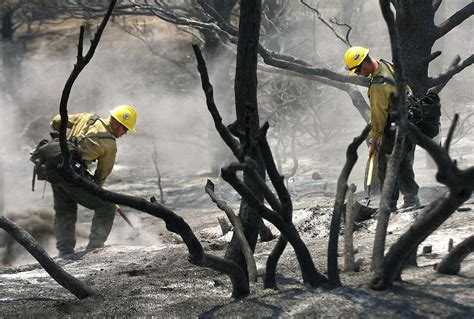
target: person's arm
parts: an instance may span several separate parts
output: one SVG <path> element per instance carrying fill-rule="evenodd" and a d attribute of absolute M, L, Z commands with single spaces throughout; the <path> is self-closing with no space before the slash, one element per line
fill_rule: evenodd
<path fill-rule="evenodd" d="M 115 163 L 116 153 L 116 147 L 110 147 L 102 150 L 101 154 L 97 159 L 97 166 L 93 176 L 94 182 L 98 185 L 102 187 L 106 179 L 112 171 Z"/>
<path fill-rule="evenodd" d="M 371 156 L 374 152 L 378 151 L 378 143 L 381 136 L 383 135 L 387 120 L 388 116 L 389 107 L 390 101 L 390 94 L 394 91 L 394 87 L 388 84 L 384 83 L 384 84 L 372 84 L 369 90 L 371 113 L 371 142 L 369 146 L 369 156 Z"/>
<path fill-rule="evenodd" d="M 371 132 L 370 134 L 372 139 L 376 139 L 380 138 L 383 134 L 386 123 L 388 116 L 389 102 L 389 90 L 385 86 L 389 84 L 372 84 L 369 90 L 371 113 Z"/>

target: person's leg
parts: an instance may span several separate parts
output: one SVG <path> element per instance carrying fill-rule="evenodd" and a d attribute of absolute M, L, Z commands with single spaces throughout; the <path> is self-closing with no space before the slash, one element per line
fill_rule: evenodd
<path fill-rule="evenodd" d="M 415 148 L 415 146 L 412 142 L 407 139 L 405 142 L 406 146 L 401 160 L 400 167 L 399 178 L 400 190 L 404 196 L 404 202 L 403 207 L 420 206 L 420 201 L 418 195 L 419 187 L 415 180 L 415 176 L 413 168 Z"/>
<path fill-rule="evenodd" d="M 393 148 L 393 140 L 387 135 L 383 135 L 381 142 L 380 148 L 379 152 L 380 152 L 378 159 L 378 176 L 380 181 L 381 189 L 381 193 L 383 190 L 383 185 L 385 181 L 386 172 L 387 168 L 388 160 Z M 396 179 L 393 192 L 390 201 L 389 206 L 391 211 L 395 211 L 397 207 L 397 203 L 399 195 L 399 188 L 398 181 Z"/>
<path fill-rule="evenodd" d="M 87 192 L 79 188 L 71 186 L 67 186 L 69 195 L 78 203 L 87 208 L 94 210 L 94 215 L 92 220 L 91 231 L 89 238 L 89 242 L 87 246 L 87 249 L 99 248 L 104 247 L 104 244 L 107 239 L 112 227 L 115 215 L 116 208 L 115 204 L 103 200 L 94 195 Z"/>
<path fill-rule="evenodd" d="M 54 203 L 55 216 L 54 223 L 54 230 L 57 242 L 56 241 L 56 246 L 59 252 L 60 256 L 73 253 L 76 244 L 75 229 L 75 225 L 77 218 L 77 204 L 62 187 L 60 184 L 52 184 Z"/>

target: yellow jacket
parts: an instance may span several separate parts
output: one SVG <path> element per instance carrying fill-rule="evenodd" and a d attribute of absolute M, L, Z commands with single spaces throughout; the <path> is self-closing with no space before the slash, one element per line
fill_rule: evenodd
<path fill-rule="evenodd" d="M 97 159 L 97 166 L 93 175 L 93 179 L 97 185 L 102 186 L 105 180 L 112 170 L 114 165 L 117 151 L 116 141 L 108 119 L 99 119 L 86 130 L 88 125 L 89 120 L 93 114 L 91 113 L 81 113 L 68 116 L 68 128 L 67 139 L 70 140 L 75 136 L 78 140 L 78 148 L 86 165 L 88 165 Z M 59 132 L 60 122 L 60 115 L 56 115 L 50 124 L 51 129 Z"/>
<path fill-rule="evenodd" d="M 382 83 L 374 83 L 370 85 L 368 93 L 371 111 L 371 136 L 374 138 L 378 138 L 383 135 L 384 130 L 389 112 L 390 98 L 390 94 L 396 92 L 396 87 L 393 85 L 386 82 Z M 376 76 L 382 76 L 395 81 L 395 80 L 388 66 L 384 63 L 379 61 L 379 66 L 372 75 L 372 78 Z"/>

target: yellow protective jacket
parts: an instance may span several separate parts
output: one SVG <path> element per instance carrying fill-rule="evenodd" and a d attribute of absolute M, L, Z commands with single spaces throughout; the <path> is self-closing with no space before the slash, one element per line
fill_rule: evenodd
<path fill-rule="evenodd" d="M 389 83 L 385 82 L 383 83 L 374 83 L 370 85 L 368 93 L 371 111 L 371 136 L 374 138 L 378 138 L 383 135 L 384 129 L 385 128 L 389 112 L 390 100 L 390 94 L 396 92 L 396 87 Z M 379 66 L 372 75 L 372 77 L 381 76 L 395 81 L 395 80 L 388 66 L 379 60 Z"/>
<path fill-rule="evenodd" d="M 109 119 L 98 119 L 87 129 L 89 120 L 93 114 L 91 113 L 81 113 L 68 116 L 68 128 L 67 139 L 70 140 L 76 137 L 78 141 L 78 149 L 86 165 L 88 165 L 97 159 L 97 166 L 93 175 L 93 179 L 97 185 L 102 186 L 105 180 L 114 167 L 117 150 L 116 140 L 110 125 Z M 51 129 L 59 132 L 60 122 L 60 115 L 56 115 L 50 124 Z"/>

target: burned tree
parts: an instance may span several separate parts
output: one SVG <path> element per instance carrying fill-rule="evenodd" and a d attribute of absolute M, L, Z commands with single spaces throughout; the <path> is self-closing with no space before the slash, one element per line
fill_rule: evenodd
<path fill-rule="evenodd" d="M 244 133 L 248 129 L 248 134 L 255 135 L 259 128 L 259 116 L 257 104 L 257 74 L 256 70 L 257 58 L 257 49 L 259 41 L 259 36 L 261 12 L 261 1 L 243 1 L 240 6 L 239 38 L 238 38 L 235 82 L 234 86 L 235 94 L 236 121 L 234 124 L 234 132 L 238 132 L 238 137 L 243 145 L 245 137 Z M 239 216 L 248 242 L 252 251 L 255 249 L 259 229 L 262 222 L 260 215 L 255 210 L 255 208 L 249 206 L 247 202 L 243 199 L 239 212 Z M 241 158 L 248 156 L 257 163 L 256 169 L 261 177 L 264 178 L 265 172 L 261 155 L 258 149 L 255 145 L 247 144 L 241 155 L 240 153 Z M 238 239 L 234 236 L 226 253 L 226 257 L 240 265 L 246 270 Z M 259 188 L 249 176 L 248 173 L 244 173 L 244 182 L 260 200 L 264 199 Z"/>
<path fill-rule="evenodd" d="M 202 54 L 197 46 L 193 46 L 198 63 L 198 68 L 201 75 L 202 85 L 206 98 L 207 107 L 214 121 L 215 126 L 221 137 L 231 150 L 239 162 L 233 163 L 222 169 L 222 176 L 242 197 L 245 202 L 258 214 L 275 225 L 280 230 L 281 235 L 275 248 L 268 260 L 265 281 L 265 287 L 270 288 L 276 287 L 275 276 L 275 271 L 278 260 L 285 248 L 288 240 L 293 246 L 301 269 L 304 282 L 310 284 L 313 288 L 322 284 L 328 280 L 317 271 L 306 246 L 301 239 L 291 221 L 292 211 L 291 199 L 280 175 L 277 170 L 265 136 L 268 128 L 268 122 L 261 128 L 254 129 L 259 120 L 251 113 L 257 113 L 256 100 L 254 105 L 241 105 L 241 131 L 234 126 L 229 128 L 225 126 L 214 102 L 213 91 Z M 239 45 L 242 58 L 247 57 L 248 67 L 255 72 L 256 60 L 256 42 L 248 44 L 244 40 Z M 248 148 L 254 150 L 263 160 L 264 166 L 277 192 L 278 199 L 272 192 L 266 184 L 261 173 L 261 164 L 249 156 Z M 242 181 L 236 174 L 242 170 L 245 176 L 259 192 L 255 194 L 246 181 Z M 244 92 L 252 97 L 256 96 L 256 83 L 251 82 Z M 247 13 L 252 16 L 252 6 L 244 1 L 242 5 L 241 17 Z M 236 99 L 236 108 L 241 104 L 243 99 L 248 98 L 244 94 L 240 99 Z M 265 206 L 260 195 L 261 193 L 272 209 Z M 258 30 L 258 26 L 249 21 L 254 28 Z M 259 11 L 259 8 L 253 7 L 253 10 Z M 236 139 L 235 135 L 240 138 L 241 142 Z M 244 83 L 236 84 L 237 88 Z M 248 17 L 244 17 L 243 21 L 247 21 Z M 236 75 L 236 82 L 240 79 Z M 239 26 L 243 29 L 242 22 Z"/>
<path fill-rule="evenodd" d="M 465 201 L 469 199 L 474 189 L 474 166 L 461 171 L 457 166 L 456 161 L 451 159 L 448 153 L 452 136 L 457 120 L 453 122 L 450 132 L 443 148 L 426 136 L 413 124 L 408 122 L 402 106 L 395 110 L 398 114 L 396 118 L 401 131 L 417 144 L 426 150 L 434 160 L 438 167 L 437 180 L 448 187 L 448 192 L 441 197 L 431 203 L 421 212 L 422 216 L 393 244 L 384 258 L 382 264 L 376 270 L 370 285 L 371 289 L 380 290 L 386 289 L 393 285 L 393 281 L 400 276 L 403 267 L 411 254 L 415 252 L 417 246 L 435 230 Z M 380 0 L 382 12 L 389 28 L 396 73 L 398 92 L 404 92 L 403 70 L 404 66 L 401 59 L 398 34 L 390 4 L 388 0 Z"/>

